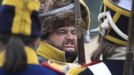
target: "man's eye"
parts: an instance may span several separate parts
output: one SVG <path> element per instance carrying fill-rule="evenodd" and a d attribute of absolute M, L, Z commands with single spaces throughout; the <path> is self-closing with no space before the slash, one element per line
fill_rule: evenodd
<path fill-rule="evenodd" d="M 77 31 L 72 31 L 72 34 L 77 35 Z"/>
<path fill-rule="evenodd" d="M 65 34 L 67 32 L 63 31 L 56 31 L 57 34 Z"/>

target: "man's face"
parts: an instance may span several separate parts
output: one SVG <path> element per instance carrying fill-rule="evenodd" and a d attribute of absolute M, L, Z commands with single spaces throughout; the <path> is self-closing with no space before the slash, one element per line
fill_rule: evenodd
<path fill-rule="evenodd" d="M 75 52 L 76 51 L 77 39 L 77 32 L 75 27 L 73 26 L 67 26 L 69 27 L 65 26 L 67 27 L 61 27 L 58 29 L 56 29 L 56 31 L 50 34 L 47 39 L 47 42 L 59 49 L 63 51 L 71 53 L 69 52 Z"/>

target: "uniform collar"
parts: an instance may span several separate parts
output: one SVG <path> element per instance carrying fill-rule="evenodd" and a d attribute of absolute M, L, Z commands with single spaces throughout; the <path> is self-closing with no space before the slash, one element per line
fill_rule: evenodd
<path fill-rule="evenodd" d="M 27 46 L 25 46 L 25 49 L 27 57 L 27 63 L 30 64 L 39 64 L 37 56 L 34 50 L 31 48 Z M 0 67 L 2 67 L 4 63 L 5 59 L 4 55 L 5 57 L 5 52 L 3 51 L 1 52 L 0 53 L 0 61 L 1 59 L 0 63 Z"/>
<path fill-rule="evenodd" d="M 27 63 L 30 64 L 39 64 L 37 55 L 36 54 L 35 50 L 34 50 L 31 48 L 27 46 L 25 47 L 27 58 Z"/>
<path fill-rule="evenodd" d="M 37 54 L 43 57 L 43 58 L 50 59 L 58 61 L 65 62 L 65 52 L 58 49 L 49 44 L 45 41 L 42 41 L 41 40 L 40 45 L 37 51 Z"/>

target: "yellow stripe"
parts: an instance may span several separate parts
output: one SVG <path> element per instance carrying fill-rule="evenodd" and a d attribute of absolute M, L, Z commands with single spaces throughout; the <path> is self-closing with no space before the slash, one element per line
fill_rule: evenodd
<path fill-rule="evenodd" d="M 12 29 L 12 33 L 19 34 L 20 32 L 20 28 L 22 25 L 22 16 L 19 16 L 23 14 L 23 12 L 22 11 L 17 12 L 18 8 L 17 10 L 17 7 L 15 10 L 16 13 L 13 21 Z"/>
<path fill-rule="evenodd" d="M 17 5 L 18 7 L 22 7 L 22 1 L 24 0 L 3 0 L 2 5 L 6 5 L 15 6 Z"/>
<path fill-rule="evenodd" d="M 39 64 L 38 59 L 38 58 L 35 51 L 31 48 L 27 46 L 25 46 L 25 50 L 27 58 L 27 63 L 30 64 Z M 5 60 L 5 51 L 0 51 L 0 66 L 1 68 L 4 64 Z"/>
<path fill-rule="evenodd" d="M 23 34 L 30 35 L 31 33 L 32 28 L 31 30 L 32 26 L 31 22 L 32 24 L 31 20 L 30 15 L 31 17 L 31 12 L 25 12 L 23 13 L 25 17 L 24 17 L 23 21 L 24 20 L 23 24 L 23 28 L 21 30 L 23 31 L 21 31 Z"/>
<path fill-rule="evenodd" d="M 126 10 L 121 9 L 121 8 L 116 6 L 113 4 L 108 0 L 104 0 L 104 4 L 108 7 L 120 14 L 130 17 L 130 12 Z"/>
<path fill-rule="evenodd" d="M 8 5 L 16 7 L 15 8 L 15 16 L 13 21 L 12 30 L 11 28 L 12 32 L 12 33 L 16 34 L 20 34 L 27 35 L 27 36 L 31 35 L 31 30 L 32 32 L 31 28 L 32 30 L 31 19 L 31 14 L 33 10 L 38 10 L 40 5 L 39 1 L 37 0 L 4 0 L 2 4 L 4 5 Z"/>
<path fill-rule="evenodd" d="M 25 50 L 27 57 L 27 63 L 30 64 L 39 64 L 37 55 L 35 51 L 31 48 L 27 46 L 25 46 Z"/>
<path fill-rule="evenodd" d="M 76 67 L 74 68 L 73 68 L 70 70 L 68 72 L 69 75 L 78 75 L 87 68 L 83 67 Z"/>
<path fill-rule="evenodd" d="M 5 57 L 4 58 L 5 54 L 5 51 L 0 51 L 0 67 L 2 67 L 4 65 Z"/>
<path fill-rule="evenodd" d="M 80 4 L 84 7 L 84 9 L 86 12 L 87 13 L 86 20 L 87 24 L 86 25 L 87 28 L 85 29 L 88 30 L 90 29 L 90 11 L 88 7 L 83 0 L 80 0 Z"/>
<path fill-rule="evenodd" d="M 117 22 L 121 15 L 117 13 L 113 16 L 113 20 L 115 24 Z"/>
<path fill-rule="evenodd" d="M 112 36 L 108 35 L 107 35 L 103 38 L 106 38 L 108 40 L 120 45 L 127 46 L 129 44 L 125 41 L 123 41 Z"/>
<path fill-rule="evenodd" d="M 23 7 L 21 7 L 19 8 L 18 6 L 19 6 L 19 4 L 14 5 L 16 6 L 15 12 L 17 13 L 15 14 L 14 21 L 13 20 L 12 33 L 15 33 L 15 34 L 25 34 L 25 35 L 30 35 L 31 34 L 31 20 L 30 20 L 30 14 L 32 13 L 30 11 L 28 11 L 28 9 L 26 9 L 26 7 L 23 6 Z M 23 3 L 21 3 L 23 5 Z M 21 10 L 20 8 L 22 8 Z M 27 10 L 27 11 L 26 11 Z"/>
<path fill-rule="evenodd" d="M 106 12 L 106 5 L 104 5 L 104 10 L 102 11 Z"/>

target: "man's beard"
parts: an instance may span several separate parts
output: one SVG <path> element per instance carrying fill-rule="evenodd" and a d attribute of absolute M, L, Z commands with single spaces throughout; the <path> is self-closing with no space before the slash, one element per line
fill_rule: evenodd
<path fill-rule="evenodd" d="M 72 40 L 67 40 L 63 43 L 65 44 L 63 45 L 68 44 L 74 45 L 74 49 L 67 50 L 63 50 L 65 51 L 65 53 L 66 62 L 72 62 L 76 59 L 77 55 L 77 52 L 75 44 L 76 44 L 75 40 L 74 39 Z"/>
<path fill-rule="evenodd" d="M 75 45 L 76 44 L 74 40 L 70 40 L 64 41 L 65 42 L 61 45 L 63 46 L 58 46 L 53 42 L 51 40 L 47 40 L 48 43 L 57 48 L 60 50 L 65 52 L 65 58 L 67 62 L 72 62 L 76 59 L 77 55 L 76 45 L 74 49 L 69 50 L 65 50 L 64 48 L 64 44 L 66 44 L 70 43 Z"/>
<path fill-rule="evenodd" d="M 75 50 L 74 52 L 70 51 L 65 51 L 65 54 L 66 62 L 73 62 L 75 60 L 77 56 L 77 52 Z"/>

